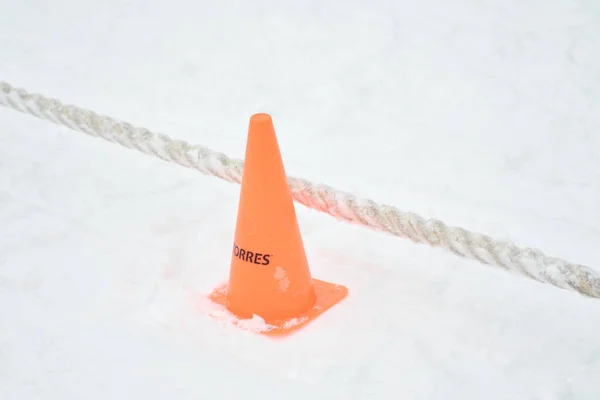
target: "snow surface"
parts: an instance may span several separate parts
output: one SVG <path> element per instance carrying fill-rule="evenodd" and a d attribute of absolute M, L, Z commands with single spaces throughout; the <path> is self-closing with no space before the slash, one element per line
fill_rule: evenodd
<path fill-rule="evenodd" d="M 600 399 L 600 300 L 587 298 L 437 250 L 345 223 L 300 206 L 296 207 L 314 277 L 346 285 L 350 296 L 293 336 L 278 341 L 221 323 L 206 315 L 203 297 L 227 278 L 239 187 L 4 108 L 0 109 L 0 399 L 382 399 Z M 0 80 L 237 157 L 243 158 L 248 118 L 254 112 L 272 113 L 288 173 L 472 230 L 542 249 L 546 254 L 600 268 L 600 3 L 594 0 L 271 1 L 0 0 Z"/>

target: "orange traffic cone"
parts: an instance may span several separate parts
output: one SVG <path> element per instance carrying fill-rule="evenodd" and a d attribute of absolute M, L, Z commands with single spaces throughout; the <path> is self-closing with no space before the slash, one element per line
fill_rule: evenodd
<path fill-rule="evenodd" d="M 285 333 L 304 325 L 343 299 L 347 294 L 347 287 L 313 279 L 310 272 L 290 190 L 288 184 L 272 120 L 269 114 L 255 114 L 250 119 L 237 219 L 228 284 L 216 289 L 210 296 L 211 300 L 225 307 L 239 319 L 249 319 L 258 314 L 271 328 L 262 333 L 275 334 Z"/>

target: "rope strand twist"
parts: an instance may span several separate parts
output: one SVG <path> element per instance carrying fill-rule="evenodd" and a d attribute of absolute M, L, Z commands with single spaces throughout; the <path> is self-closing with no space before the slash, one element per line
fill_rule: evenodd
<path fill-rule="evenodd" d="M 288 177 L 288 183 L 295 201 L 305 206 L 328 214 L 344 222 L 362 225 L 419 243 L 448 250 L 458 256 L 474 260 L 520 274 L 529 278 L 596 298 L 600 298 L 600 274 L 589 267 L 548 256 L 536 249 L 518 247 L 512 243 L 499 241 L 480 233 L 472 232 L 459 227 L 450 227 L 438 220 L 424 218 L 416 214 L 402 211 L 388 205 L 383 205 L 322 184 L 316 184 L 300 178 Z M 82 132 L 167 161 L 198 170 L 204 174 L 214 176 L 230 182 L 241 183 L 243 161 L 232 158 L 199 145 L 194 145 L 123 122 L 71 105 L 64 105 L 58 100 L 31 93 L 0 81 L 0 105 Z"/>

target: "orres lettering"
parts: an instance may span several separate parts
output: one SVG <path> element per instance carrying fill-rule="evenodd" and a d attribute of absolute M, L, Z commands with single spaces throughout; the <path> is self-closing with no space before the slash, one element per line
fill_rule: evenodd
<path fill-rule="evenodd" d="M 258 253 L 244 249 L 235 244 L 234 243 L 233 254 L 234 256 L 246 262 L 264 266 L 269 265 L 271 255 L 269 254 Z"/>

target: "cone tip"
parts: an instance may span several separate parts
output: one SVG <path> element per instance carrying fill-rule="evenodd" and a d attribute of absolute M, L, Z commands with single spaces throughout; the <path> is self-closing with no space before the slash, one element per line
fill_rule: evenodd
<path fill-rule="evenodd" d="M 252 123 L 268 123 L 272 122 L 272 119 L 270 115 L 266 113 L 256 113 L 251 116 L 250 121 Z"/>
<path fill-rule="evenodd" d="M 270 115 L 266 113 L 257 113 L 251 116 L 249 124 L 249 128 L 250 132 L 254 132 L 256 134 L 263 134 L 267 133 L 272 134 L 274 131 L 274 127 L 272 119 Z"/>

